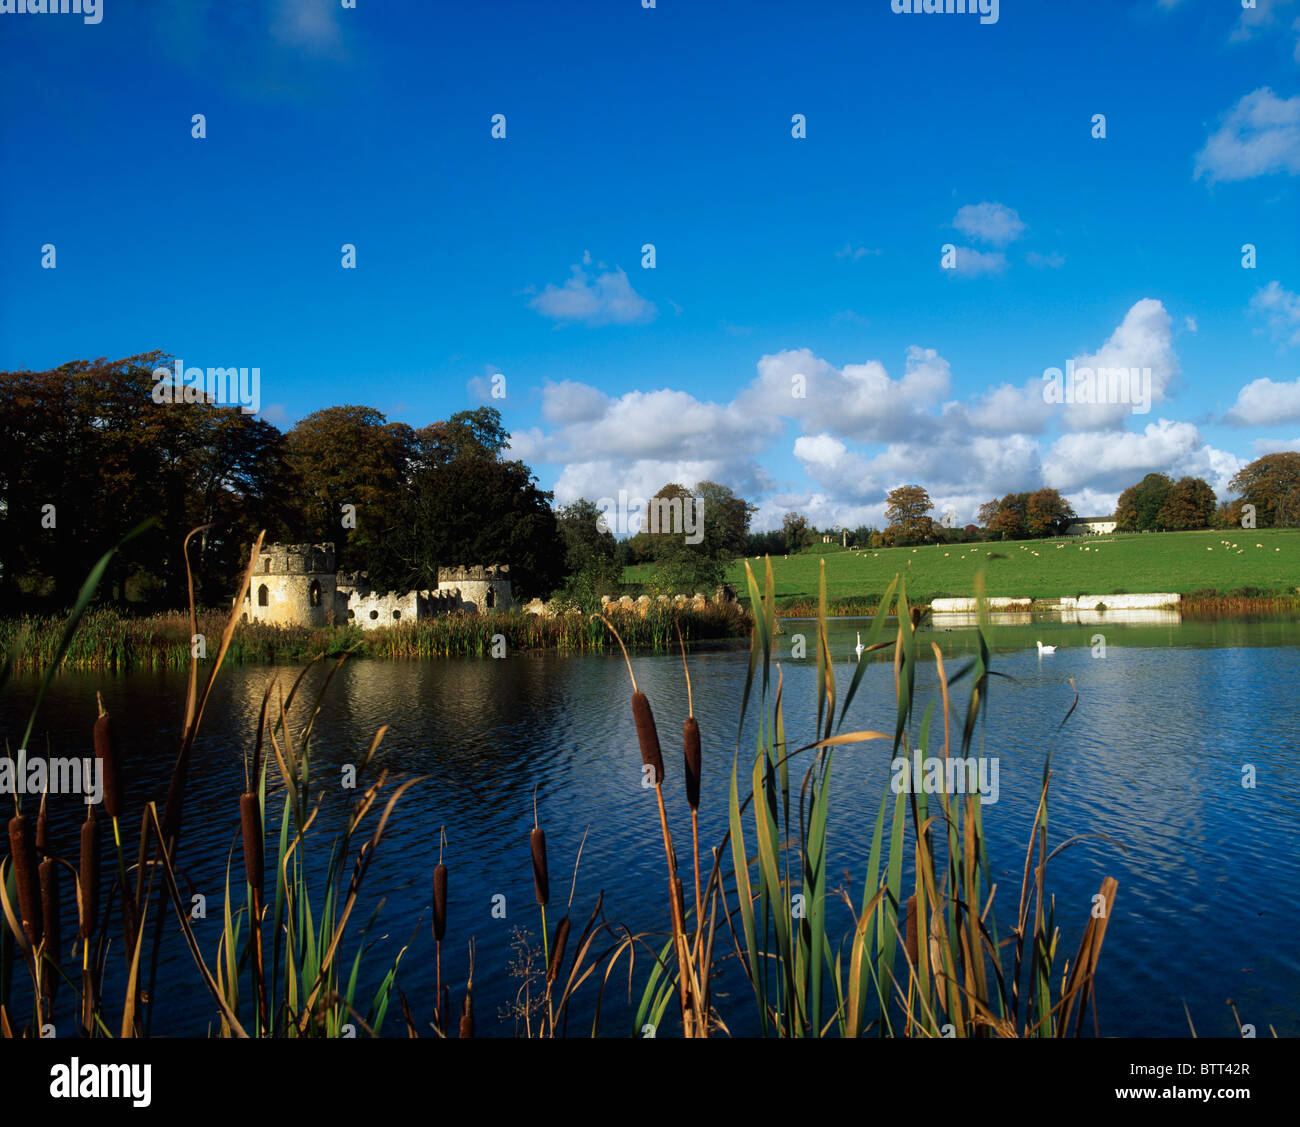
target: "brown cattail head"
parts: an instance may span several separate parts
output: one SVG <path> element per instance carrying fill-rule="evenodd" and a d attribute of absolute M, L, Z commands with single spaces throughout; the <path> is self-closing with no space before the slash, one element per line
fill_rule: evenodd
<path fill-rule="evenodd" d="M 459 1035 L 462 1039 L 474 1037 L 474 1021 L 471 994 L 468 988 L 463 1002 L 459 1028 Z"/>
<path fill-rule="evenodd" d="M 909 962 L 914 967 L 919 966 L 919 954 L 917 908 L 917 896 L 913 893 L 907 901 L 906 912 L 906 949 Z"/>
<path fill-rule="evenodd" d="M 42 936 L 42 921 L 39 891 L 39 882 L 34 845 L 34 829 L 31 819 L 24 815 L 14 815 L 8 823 L 9 844 L 18 898 L 19 913 L 24 931 L 33 949 L 40 944 Z"/>
<path fill-rule="evenodd" d="M 558 975 L 562 965 L 570 929 L 570 921 L 567 914 L 557 926 L 550 954 L 550 960 L 547 968 L 546 981 L 551 984 Z"/>
<path fill-rule="evenodd" d="M 648 699 L 644 693 L 637 691 L 632 696 L 633 714 L 639 742 L 643 766 L 649 765 L 653 770 L 653 781 L 656 786 L 660 785 L 664 778 L 663 760 L 654 719 Z"/>
<path fill-rule="evenodd" d="M 259 801 L 256 793 L 244 792 L 240 797 L 239 804 L 246 878 L 251 886 L 258 891 L 262 890 L 264 875 L 264 866 L 263 843 Z"/>
<path fill-rule="evenodd" d="M 92 809 L 88 808 L 87 817 L 81 828 L 79 867 L 80 898 L 79 905 L 79 938 L 89 940 L 95 932 L 98 900 L 99 867 L 97 823 Z"/>
<path fill-rule="evenodd" d="M 447 869 L 445 864 L 440 863 L 435 867 L 433 881 L 433 925 L 434 937 L 440 943 L 445 935 L 446 925 L 447 903 Z"/>
<path fill-rule="evenodd" d="M 114 818 L 120 815 L 122 788 L 110 716 L 103 706 L 102 699 L 97 692 L 99 714 L 94 726 L 93 741 L 95 755 L 100 761 L 104 809 L 110 817 Z"/>
<path fill-rule="evenodd" d="M 699 804 L 701 773 L 701 744 L 698 720 L 693 716 L 688 716 L 684 723 L 685 775 L 685 781 L 688 804 L 693 811 L 698 810 Z"/>
<path fill-rule="evenodd" d="M 530 839 L 536 900 L 539 905 L 544 906 L 549 902 L 549 875 L 547 861 L 545 830 L 535 826 L 530 833 Z"/>
<path fill-rule="evenodd" d="M 47 858 L 41 862 L 38 869 L 42 911 L 42 922 L 46 956 L 51 962 L 43 964 L 42 973 L 42 990 L 52 1001 L 56 995 L 59 976 L 54 967 L 58 960 L 61 943 L 59 921 L 59 865 L 53 858 Z"/>

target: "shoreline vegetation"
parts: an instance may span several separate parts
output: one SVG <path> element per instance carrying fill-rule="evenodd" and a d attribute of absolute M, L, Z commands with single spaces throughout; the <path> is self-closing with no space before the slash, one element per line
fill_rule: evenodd
<path fill-rule="evenodd" d="M 934 706 L 941 705 L 942 752 L 930 750 L 930 763 L 970 763 L 992 672 L 983 633 L 976 658 L 949 676 L 937 645 L 938 694 L 923 708 L 914 690 L 923 655 L 902 576 L 886 590 L 868 631 L 866 650 L 893 659 L 895 699 L 876 702 L 890 731 L 842 729 L 867 665 L 857 665 L 840 700 L 827 631 L 825 566 L 820 573 L 815 729 L 788 740 L 779 667 L 773 677 L 776 609 L 770 560 L 762 592 L 750 567 L 745 574 L 754 616 L 738 728 L 753 714 L 759 731 L 752 759 L 732 755 L 725 836 L 702 855 L 699 837 L 700 783 L 705 771 L 727 772 L 726 759 L 707 756 L 694 711 L 687 649 L 679 634 L 688 716 L 683 728 L 684 772 L 667 772 L 653 713 L 613 617 L 585 618 L 611 633 L 626 658 L 643 778 L 652 778 L 667 871 L 668 936 L 606 918 L 601 890 L 582 931 L 589 888 L 570 919 L 580 882 L 575 859 L 568 903 L 552 934 L 547 924 L 550 882 L 546 836 L 534 801 L 530 849 L 545 964 L 504 971 L 523 980 L 514 1014 L 516 1037 L 567 1036 L 570 1002 L 585 982 L 593 1037 L 599 1035 L 605 981 L 627 973 L 629 1003 L 644 982 L 632 1033 L 730 1036 L 745 1012 L 765 1037 L 1048 1038 L 1083 1035 L 1091 1006 L 1093 1036 L 1100 1036 L 1094 981 L 1119 884 L 1105 875 L 1086 918 L 1081 904 L 1062 905 L 1076 923 L 1067 934 L 1059 924 L 1046 870 L 1074 838 L 1047 852 L 1047 807 L 1053 749 L 1047 748 L 1018 900 L 994 881 L 1008 861 L 989 858 L 980 797 L 970 785 L 883 787 L 874 821 L 846 827 L 871 847 L 864 874 L 845 878 L 863 889 L 860 904 L 826 881 L 834 752 L 844 746 L 879 740 L 920 771 L 930 747 Z M 314 726 L 328 676 L 305 729 L 291 730 L 287 710 L 303 684 L 304 668 L 272 712 L 273 682 L 264 691 L 256 736 L 245 744 L 243 789 L 236 801 L 244 867 L 244 903 L 228 862 L 221 937 L 192 929 L 177 880 L 190 758 L 215 681 L 239 624 L 237 599 L 214 646 L 200 692 L 198 663 L 191 657 L 185 721 L 161 819 L 156 799 L 144 801 L 137 844 L 129 833 L 143 796 L 124 803 L 130 771 L 101 698 L 93 738 L 105 772 L 103 812 L 112 824 L 112 849 L 88 807 L 76 860 L 50 855 L 50 802 L 16 804 L 8 829 L 12 894 L 0 883 L 7 929 L 0 932 L 0 1037 L 39 1035 L 52 1012 L 60 979 L 74 991 L 82 1038 L 148 1038 L 156 1005 L 174 1004 L 182 985 L 156 982 L 169 902 L 195 964 L 190 990 L 206 990 L 208 1035 L 263 1039 L 381 1035 L 395 988 L 408 1037 L 476 1036 L 474 935 L 470 930 L 468 976 L 443 978 L 442 942 L 463 940 L 473 923 L 448 912 L 447 884 L 468 860 L 455 854 L 456 826 L 441 827 L 437 866 L 432 866 L 432 935 L 396 946 L 368 936 L 384 898 L 358 935 L 362 886 L 395 805 L 426 776 L 409 777 L 386 792 L 390 772 L 377 755 L 388 726 L 380 727 L 356 770 L 367 782 L 331 845 L 314 825 L 329 787 L 311 766 Z M 61 942 L 60 865 L 73 878 L 81 956 L 80 982 L 64 969 L 77 955 Z M 51 656 L 42 690 L 64 657 L 112 553 L 87 580 Z M 434 989 L 408 995 L 397 982 L 402 959 L 417 942 L 420 958 L 434 954 Z M 713 993 L 729 948 L 753 991 Z M 687 817 L 692 826 L 690 861 L 679 868 L 669 824 Z M 967 678 L 970 696 L 958 743 L 953 738 L 961 707 L 949 691 Z M 109 967 L 110 947 L 127 955 L 126 986 Z M 324 883 L 313 877 L 306 853 L 329 858 Z M 261 543 L 259 536 L 239 590 L 247 590 Z M 233 826 L 238 777 L 226 791 Z M 1072 934 L 1080 934 L 1076 955 L 1062 966 Z M 653 832 L 645 837 L 646 856 L 659 854 Z M 387 793 L 382 813 L 361 829 Z M 479 983 L 500 968 L 478 968 Z M 133 882 L 125 861 L 139 857 Z M 626 629 L 640 616 L 616 616 Z M 586 1033 L 585 1012 L 573 1032 Z"/>
<path fill-rule="evenodd" d="M 492 655 L 498 637 L 504 640 L 504 653 L 550 650 L 562 653 L 609 651 L 614 643 L 601 622 L 578 610 L 548 616 L 513 610 L 484 616 L 454 615 L 370 630 L 351 625 L 318 628 L 247 623 L 236 624 L 225 659 L 234 664 L 297 664 L 320 656 L 391 659 Z M 187 613 L 177 611 L 136 617 L 106 606 L 85 613 L 68 645 L 61 668 L 79 670 L 187 669 L 191 658 L 215 655 L 229 611 L 208 610 L 197 613 L 197 632 L 208 655 L 197 652 Z M 747 637 L 753 625 L 750 615 L 739 603 L 709 603 L 644 608 L 605 606 L 602 612 L 613 616 L 628 646 L 660 652 L 676 645 L 676 623 L 687 643 Z M 68 617 L 59 614 L 0 619 L 0 652 L 9 654 L 13 672 L 32 672 L 48 669 L 57 653 Z"/>

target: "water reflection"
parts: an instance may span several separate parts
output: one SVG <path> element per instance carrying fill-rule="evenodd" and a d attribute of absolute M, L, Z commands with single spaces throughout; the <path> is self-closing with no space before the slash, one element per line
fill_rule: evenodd
<path fill-rule="evenodd" d="M 988 633 L 997 671 L 975 753 L 1001 757 L 999 801 L 984 810 L 990 854 L 1003 894 L 1015 896 L 1047 751 L 1053 752 L 1052 844 L 1078 833 L 1099 833 L 1052 862 L 1062 949 L 1072 953 L 1103 875 L 1114 875 L 1121 885 L 1098 981 L 1103 1033 L 1158 1036 L 1185 1034 L 1184 998 L 1203 1034 L 1234 1030 L 1222 1000 L 1232 995 L 1246 1020 L 1291 1036 L 1300 1032 L 1300 962 L 1293 939 L 1300 896 L 1300 727 L 1293 696 L 1300 665 L 1300 632 L 1294 622 L 1182 622 L 1135 612 L 1104 612 L 1105 625 L 1059 615 L 997 616 Z M 320 664 L 303 677 L 288 713 L 295 743 L 314 719 L 312 788 L 323 800 L 315 869 L 353 796 L 339 787 L 345 765 L 359 763 L 379 728 L 388 726 L 375 763 L 395 782 L 422 776 L 398 806 L 367 876 L 362 917 L 385 901 L 370 942 L 385 959 L 410 942 L 399 982 L 421 1021 L 432 1008 L 431 874 L 445 826 L 450 902 L 443 975 L 464 983 L 471 935 L 477 944 L 475 980 L 481 1033 L 511 1032 L 495 1019 L 520 985 L 505 974 L 513 928 L 539 929 L 527 846 L 535 802 L 550 843 L 552 905 L 567 902 L 579 843 L 588 831 L 571 915 L 583 923 L 602 890 L 608 916 L 639 932 L 667 931 L 664 862 L 653 795 L 642 788 L 627 673 L 621 657 L 526 654 L 504 660 L 350 661 L 334 673 Z M 215 953 L 228 862 L 239 872 L 237 797 L 265 689 L 288 696 L 298 669 L 228 668 L 218 681 L 194 756 L 180 860 L 185 883 L 210 895 L 210 916 L 198 934 L 206 956 Z M 60 676 L 52 685 L 32 746 L 61 754 L 87 754 L 97 688 L 117 720 L 130 773 L 129 808 L 163 796 L 174 757 L 184 699 L 184 676 L 152 672 L 120 677 Z M 737 747 L 746 767 L 754 745 L 752 724 L 736 732 L 748 651 L 724 647 L 691 656 L 695 707 L 705 742 L 701 837 L 706 846 L 722 841 L 730 766 Z M 857 901 L 878 802 L 889 777 L 890 748 L 882 741 L 836 752 L 827 892 L 842 880 Z M 681 861 L 688 859 L 689 822 L 681 789 L 680 732 L 686 709 L 681 659 L 669 655 L 633 657 L 639 684 L 653 702 L 668 771 L 666 795 Z M 156 1033 L 203 1034 L 211 1020 L 189 952 L 171 935 L 160 966 Z M 785 620 L 777 644 L 792 739 L 815 724 L 815 633 L 808 622 Z M 939 687 L 929 645 L 938 644 L 950 677 L 978 647 L 975 631 L 938 617 L 922 625 L 917 691 L 924 704 Z M 869 661 L 846 727 L 888 727 L 894 711 L 891 659 Z M 734 1032 L 753 1032 L 748 989 L 732 960 L 723 963 L 719 994 Z M 856 666 L 855 641 L 871 620 L 840 619 L 828 631 L 841 693 Z M 35 693 L 35 681 L 19 680 L 0 699 L 0 726 L 20 733 Z M 606 1032 L 628 1032 L 640 983 L 631 1002 L 617 990 L 607 999 Z M 79 813 L 55 809 L 55 848 L 73 855 Z M 267 808 L 274 828 L 284 793 L 272 773 Z M 851 926 L 846 908 L 831 901 L 832 934 Z M 955 728 L 964 715 L 966 684 L 954 686 Z M 1060 648 L 1041 660 L 1033 643 L 1040 637 Z M 506 919 L 491 915 L 495 895 L 506 897 Z M 1247 763 L 1256 771 L 1256 787 L 1241 785 Z M 1065 729 L 1058 728 L 1078 692 L 1078 706 Z M 806 658 L 791 657 L 802 632 Z M 1100 625 L 1105 657 L 1091 642 Z"/>

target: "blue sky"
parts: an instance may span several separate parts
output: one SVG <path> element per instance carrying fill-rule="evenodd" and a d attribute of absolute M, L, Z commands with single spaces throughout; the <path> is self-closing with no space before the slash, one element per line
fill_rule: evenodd
<path fill-rule="evenodd" d="M 1057 486 L 1085 513 L 1108 511 L 1118 491 L 1151 470 L 1203 476 L 1221 493 L 1238 467 L 1265 451 L 1300 448 L 1300 0 L 1136 0 L 1130 3 L 1002 0 L 995 24 L 962 14 L 895 14 L 889 0 L 787 4 L 735 0 L 430 3 L 318 0 L 160 4 L 102 0 L 102 18 L 9 12 L 0 1 L 0 146 L 9 173 L 0 189 L 0 370 L 163 349 L 194 365 L 260 367 L 262 414 L 282 427 L 322 406 L 361 402 L 417 426 L 486 402 L 501 409 L 520 455 L 560 500 L 649 493 L 667 481 L 721 480 L 760 505 L 758 528 L 797 508 L 822 525 L 880 523 L 887 489 L 916 480 L 964 523 L 981 502 L 1012 489 Z M 1089 362 L 1151 370 L 1151 410 L 1044 403 L 1044 370 Z M 356 245 L 356 269 L 341 268 L 343 243 Z M 56 246 L 56 269 L 41 268 L 43 245 Z M 207 137 L 192 137 L 192 114 L 205 114 Z M 493 114 L 505 114 L 505 139 L 491 137 Z M 655 245 L 655 269 L 643 269 L 642 245 Z M 806 137 L 792 137 L 792 115 L 805 115 Z"/>

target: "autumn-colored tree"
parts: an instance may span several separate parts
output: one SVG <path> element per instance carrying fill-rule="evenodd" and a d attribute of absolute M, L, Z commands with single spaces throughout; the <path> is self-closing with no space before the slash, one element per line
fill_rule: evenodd
<path fill-rule="evenodd" d="M 887 494 L 885 515 L 890 529 L 894 532 L 894 542 L 901 545 L 920 543 L 932 539 L 935 533 L 936 523 L 928 514 L 935 507 L 926 490 L 921 485 L 903 485 L 892 490 Z"/>
<path fill-rule="evenodd" d="M 990 502 L 980 509 L 981 518 L 993 539 L 1013 539 L 1022 538 L 1025 534 L 1025 523 L 1024 516 L 1025 494 L 1008 493 L 1000 501 Z"/>
<path fill-rule="evenodd" d="M 1300 452 L 1290 451 L 1265 455 L 1242 468 L 1231 480 L 1230 489 L 1240 495 L 1240 503 L 1254 505 L 1257 524 L 1262 527 L 1290 527 L 1300 523 Z"/>
<path fill-rule="evenodd" d="M 1173 486 L 1173 481 L 1164 473 L 1149 473 L 1137 484 L 1126 489 L 1119 497 L 1116 510 L 1116 527 L 1122 531 L 1139 531 L 1162 530 L 1164 526 L 1160 519 L 1161 511 Z"/>
<path fill-rule="evenodd" d="M 1214 517 L 1217 501 L 1214 491 L 1203 479 L 1188 476 L 1184 476 L 1173 485 L 1157 516 L 1157 523 L 1161 528 L 1171 531 L 1181 531 L 1208 527 Z"/>
<path fill-rule="evenodd" d="M 151 530 L 125 544 L 111 561 L 100 591 L 106 597 L 182 606 L 187 594 L 183 539 L 197 525 L 211 526 L 190 545 L 199 601 L 228 600 L 230 575 L 246 557 L 249 543 L 260 527 L 274 537 L 284 531 L 289 514 L 282 437 L 273 426 L 235 407 L 212 402 L 198 392 L 191 402 L 154 402 L 154 370 L 173 364 L 165 353 L 151 352 L 120 360 L 75 361 L 48 371 L 0 372 L 0 595 L 25 605 L 43 596 L 61 606 L 71 601 L 95 561 L 141 521 L 153 519 Z"/>
<path fill-rule="evenodd" d="M 1025 495 L 1023 511 L 1024 532 L 1031 537 L 1044 537 L 1060 533 L 1076 515 L 1071 505 L 1054 489 L 1044 488 Z"/>

